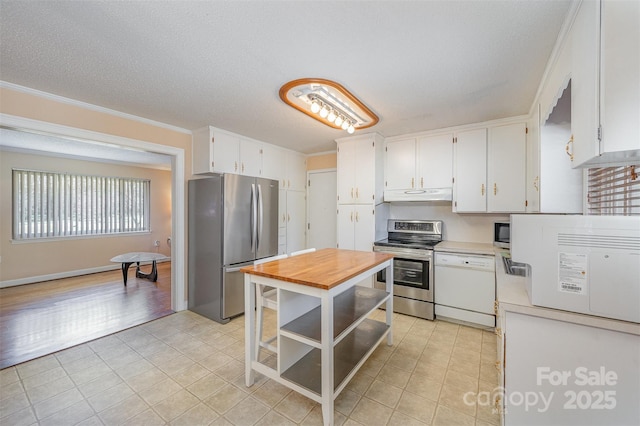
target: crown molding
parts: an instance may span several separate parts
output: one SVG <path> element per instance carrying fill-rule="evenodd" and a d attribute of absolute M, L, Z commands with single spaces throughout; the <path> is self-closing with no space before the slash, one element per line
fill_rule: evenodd
<path fill-rule="evenodd" d="M 92 104 L 72 99 L 19 85 L 0 80 L 0 88 L 4 88 L 19 92 L 24 93 L 65 104 L 79 107 L 85 109 L 110 115 L 170 130 L 191 135 L 192 133 L 190 130 L 160 122 L 107 108 Z"/>

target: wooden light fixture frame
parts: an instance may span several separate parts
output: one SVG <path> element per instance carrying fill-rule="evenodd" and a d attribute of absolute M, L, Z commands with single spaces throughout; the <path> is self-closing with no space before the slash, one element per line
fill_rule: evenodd
<path fill-rule="evenodd" d="M 313 78 L 303 78 L 288 82 L 281 87 L 279 91 L 279 95 L 282 101 L 301 112 L 315 119 L 332 128 L 342 130 L 341 126 L 338 126 L 308 109 L 294 103 L 288 97 L 289 92 L 296 87 L 304 85 L 317 84 L 327 86 L 333 89 L 363 112 L 371 121 L 365 125 L 357 126 L 358 123 L 354 123 L 355 130 L 368 128 L 373 126 L 379 122 L 378 116 L 374 113 L 356 97 L 340 84 L 327 79 Z"/>

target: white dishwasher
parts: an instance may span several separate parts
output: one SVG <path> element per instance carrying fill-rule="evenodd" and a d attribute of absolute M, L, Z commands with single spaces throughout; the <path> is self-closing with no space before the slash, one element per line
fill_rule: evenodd
<path fill-rule="evenodd" d="M 490 256 L 450 253 L 435 252 L 434 296 L 435 308 L 435 316 L 490 327 L 495 327 L 495 315 L 494 311 L 495 295 L 495 256 Z"/>

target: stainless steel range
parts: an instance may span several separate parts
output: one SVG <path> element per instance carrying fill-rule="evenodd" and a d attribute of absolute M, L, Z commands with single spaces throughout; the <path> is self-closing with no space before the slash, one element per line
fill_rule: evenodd
<path fill-rule="evenodd" d="M 402 220 L 390 219 L 387 226 L 388 238 L 374 243 L 374 251 L 394 254 L 394 312 L 402 313 L 431 320 L 434 320 L 434 286 L 433 247 L 442 240 L 442 221 L 436 220 Z M 375 287 L 385 289 L 386 275 L 384 270 L 376 275 Z"/>

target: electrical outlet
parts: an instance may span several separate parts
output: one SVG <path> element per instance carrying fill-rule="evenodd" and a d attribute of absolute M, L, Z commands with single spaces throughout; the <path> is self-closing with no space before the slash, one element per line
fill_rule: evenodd
<path fill-rule="evenodd" d="M 159 240 L 155 240 L 154 245 L 155 247 L 159 247 L 160 243 L 160 242 Z"/>

